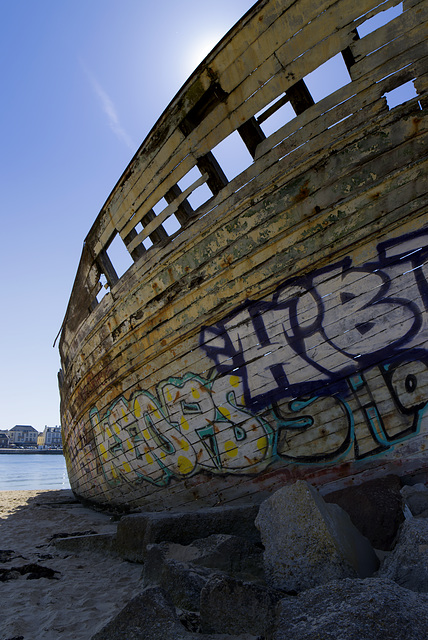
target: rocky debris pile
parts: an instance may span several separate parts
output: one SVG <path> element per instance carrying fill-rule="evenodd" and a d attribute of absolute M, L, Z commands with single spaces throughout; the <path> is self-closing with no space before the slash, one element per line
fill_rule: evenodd
<path fill-rule="evenodd" d="M 258 507 L 218 507 L 190 513 L 149 513 L 126 516 L 119 523 L 116 537 L 110 546 L 112 551 L 126 558 L 142 563 L 142 590 L 92 640 L 222 640 L 373 640 L 425 640 L 428 623 L 428 489 L 422 484 L 400 488 L 399 478 L 390 477 L 338 493 L 325 499 L 311 486 L 302 480 L 280 489 Z M 367 516 L 371 523 L 364 522 L 364 507 L 367 503 Z M 371 491 L 375 496 L 375 511 L 370 501 Z"/>
<path fill-rule="evenodd" d="M 258 511 L 258 506 L 241 505 L 236 507 L 206 508 L 197 511 L 177 512 L 161 512 L 136 514 L 127 516 L 121 519 L 118 526 L 115 544 L 118 551 L 124 559 L 137 562 L 144 562 L 147 544 L 167 541 L 187 545 L 199 538 L 204 538 L 211 534 L 224 533 L 240 536 L 246 539 L 254 541 L 261 541 L 255 522 Z"/>
<path fill-rule="evenodd" d="M 314 640 L 320 638 L 324 640 L 366 640 L 376 638 L 376 640 L 423 640 L 426 636 L 428 621 L 428 596 L 422 596 L 401 587 L 389 579 L 380 577 L 376 578 L 335 580 L 327 584 L 303 592 L 294 600 L 282 599 L 277 609 L 274 626 L 273 640 Z"/>

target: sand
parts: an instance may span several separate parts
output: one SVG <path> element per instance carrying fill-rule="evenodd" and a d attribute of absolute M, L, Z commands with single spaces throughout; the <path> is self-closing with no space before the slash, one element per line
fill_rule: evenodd
<path fill-rule="evenodd" d="M 110 516 L 84 507 L 74 500 L 72 492 L 68 490 L 53 491 L 0 491 L 0 549 L 14 554 L 0 554 L 0 569 L 18 568 L 33 563 L 55 570 L 55 580 L 44 577 L 37 579 L 28 579 L 28 573 L 21 575 L 18 571 L 15 579 L 0 582 L 0 640 L 18 639 L 29 640 L 88 640 L 110 620 L 141 588 L 142 566 L 124 561 L 105 552 L 80 552 L 60 551 L 50 539 L 54 534 L 82 532 L 90 530 L 99 533 L 114 533 L 117 526 Z"/>

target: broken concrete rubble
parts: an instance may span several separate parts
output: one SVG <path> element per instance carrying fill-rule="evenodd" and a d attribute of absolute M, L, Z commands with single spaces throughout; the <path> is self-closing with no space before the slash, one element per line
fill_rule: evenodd
<path fill-rule="evenodd" d="M 181 545 L 174 543 L 165 543 L 147 545 L 143 572 L 144 584 L 156 585 L 165 589 L 176 606 L 191 611 L 198 610 L 201 591 L 206 584 L 211 578 L 225 573 L 237 577 L 246 578 L 256 582 L 262 580 L 264 576 L 262 560 L 262 549 L 244 538 L 223 534 L 219 534 L 196 540 L 191 545 Z"/>
<path fill-rule="evenodd" d="M 377 557 L 368 540 L 361 535 L 351 521 L 349 517 L 338 505 L 326 504 L 319 493 L 305 481 L 297 481 L 294 485 L 283 487 L 262 503 L 256 521 L 265 548 L 264 555 L 266 579 L 271 586 L 288 590 L 293 589 L 298 591 L 316 586 L 338 578 L 371 576 L 378 567 Z"/>
<path fill-rule="evenodd" d="M 126 559 L 133 561 L 140 562 L 144 560 L 145 551 L 148 544 L 167 541 L 186 545 L 199 538 L 204 538 L 212 534 L 223 533 L 237 535 L 249 540 L 256 542 L 260 540 L 259 534 L 254 524 L 258 509 L 257 505 L 241 505 L 234 507 L 225 507 L 207 508 L 196 511 L 142 513 L 123 517 L 118 525 L 115 547 L 120 555 Z"/>
<path fill-rule="evenodd" d="M 229 576 L 217 575 L 208 580 L 201 592 L 200 606 L 201 630 L 206 632 L 221 633 L 241 633 L 245 632 L 266 635 L 271 630 L 274 611 L 276 604 L 285 596 L 284 592 L 250 582 L 241 581 Z"/>
<path fill-rule="evenodd" d="M 404 523 L 400 532 L 396 547 L 386 559 L 382 567 L 379 572 L 380 576 L 389 578 L 401 586 L 413 591 L 423 593 L 428 593 L 428 520 L 424 518 L 411 518 Z"/>
<path fill-rule="evenodd" d="M 139 540 L 159 537 L 162 530 L 168 538 L 177 538 L 182 542 L 165 541 L 138 547 L 140 556 L 144 558 L 142 591 L 91 640 L 141 640 L 261 640 L 337 640 L 339 628 L 341 640 L 399 640 L 425 640 L 428 621 L 428 528 L 428 521 L 422 517 L 412 517 L 402 525 L 394 551 L 386 555 L 383 566 L 375 574 L 376 560 L 370 544 L 355 530 L 348 517 L 337 505 L 325 503 L 318 492 L 303 481 L 277 491 L 260 506 L 257 522 L 265 547 L 264 552 L 259 542 L 254 542 L 255 526 L 246 537 L 222 533 L 198 538 L 202 531 L 206 534 L 215 514 L 219 516 L 217 527 L 223 529 L 233 521 L 231 507 L 225 516 L 218 507 L 212 517 L 205 513 L 201 522 L 190 516 L 187 531 L 185 525 L 187 514 L 173 514 L 172 518 L 157 519 L 159 514 L 145 514 L 144 534 Z M 131 555 L 124 545 L 131 537 L 131 525 L 134 521 L 141 535 L 141 516 L 134 518 L 125 517 L 127 535 L 117 547 L 126 555 Z M 137 547 L 134 541 L 130 548 L 133 554 Z M 280 571 L 274 566 L 275 552 Z M 279 575 L 282 588 L 276 586 Z M 243 512 L 235 509 L 235 517 Z M 367 572 L 371 577 L 359 578 Z M 154 528 L 149 524 L 153 516 Z M 319 582 L 311 587 L 311 580 Z"/>
<path fill-rule="evenodd" d="M 158 587 L 147 587 L 127 604 L 121 612 L 100 631 L 93 636 L 91 640 L 145 640 L 257 640 L 257 636 L 250 634 L 231 635 L 227 634 L 201 634 L 188 631 L 181 621 L 174 607 L 163 590 Z"/>
<path fill-rule="evenodd" d="M 184 545 L 168 542 L 147 545 L 145 555 L 145 568 L 148 572 L 148 567 L 156 564 L 158 569 L 165 561 L 172 560 L 190 563 L 195 566 L 200 565 L 228 573 L 241 578 L 255 580 L 259 578 L 264 580 L 263 557 L 263 551 L 261 546 L 239 536 L 224 534 L 214 534 L 204 538 L 194 540 L 190 545 Z"/>
<path fill-rule="evenodd" d="M 144 584 L 161 587 L 168 593 L 175 606 L 188 611 L 197 611 L 199 607 L 200 593 L 212 574 L 211 570 L 207 568 L 164 557 L 159 545 L 149 545 L 143 572 Z"/>
<path fill-rule="evenodd" d="M 428 596 L 419 596 L 387 579 L 349 579 L 335 580 L 329 583 L 303 592 L 296 598 L 284 598 L 278 606 L 271 640 L 338 640 L 399 640 L 425 640 L 428 626 Z"/>

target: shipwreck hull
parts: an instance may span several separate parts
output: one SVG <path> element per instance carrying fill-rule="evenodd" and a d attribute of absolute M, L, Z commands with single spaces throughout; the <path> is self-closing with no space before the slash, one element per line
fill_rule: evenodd
<path fill-rule="evenodd" d="M 427 48 L 425 43 L 427 6 L 424 2 L 404 1 L 402 14 L 362 38 L 358 31 L 373 15 L 398 4 L 391 0 L 376 8 L 376 1 L 260 1 L 248 12 L 202 63 L 167 108 L 120 179 L 87 236 L 62 330 L 60 385 L 64 449 L 71 486 L 77 496 L 102 504 L 160 509 L 260 500 L 275 488 L 302 476 L 327 491 L 388 473 L 415 474 L 427 471 L 428 335 L 428 231 L 426 173 Z M 349 78 L 344 85 L 315 103 L 304 78 L 338 53 Z M 229 136 L 248 153 L 248 167 L 231 179 L 216 160 L 216 146 Z M 385 95 L 412 80 L 415 96 L 390 109 Z M 119 241 L 133 263 L 121 276 L 108 253 Z M 283 104 L 293 107 L 294 117 L 283 124 L 279 118 Z M 172 214 L 179 229 L 169 236 L 165 222 Z M 103 276 L 108 292 L 100 299 Z M 191 207 L 196 193 L 203 203 Z M 273 133 L 266 127 L 276 117 Z"/>

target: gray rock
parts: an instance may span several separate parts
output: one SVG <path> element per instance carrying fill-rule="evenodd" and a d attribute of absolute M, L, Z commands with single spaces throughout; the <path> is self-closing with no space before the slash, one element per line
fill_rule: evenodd
<path fill-rule="evenodd" d="M 256 636 L 249 634 L 230 635 L 226 634 L 203 634 L 190 632 L 182 624 L 174 608 L 162 590 L 157 587 L 146 588 L 146 589 L 130 601 L 115 618 L 105 625 L 103 629 L 92 636 L 91 640 L 232 640 L 257 640 Z"/>
<path fill-rule="evenodd" d="M 254 524 L 258 509 L 257 505 L 241 505 L 234 507 L 220 507 L 201 509 L 197 511 L 150 513 L 135 514 L 122 518 L 118 524 L 115 547 L 120 556 L 125 559 L 143 563 L 147 544 L 166 541 L 187 545 L 197 539 L 207 537 L 213 534 L 228 534 L 240 536 L 254 542 L 260 542 L 260 536 Z"/>
<path fill-rule="evenodd" d="M 93 636 L 91 640 L 139 640 L 184 640 L 189 640 L 195 636 L 189 633 L 182 625 L 172 605 L 166 597 L 162 589 L 155 587 L 149 587 L 130 601 L 115 618 L 108 623 L 104 628 Z"/>
<path fill-rule="evenodd" d="M 266 581 L 272 586 L 281 589 L 301 591 L 339 578 L 360 576 L 365 577 L 372 575 L 377 568 L 379 563 L 376 555 L 368 540 L 361 535 L 352 523 L 348 515 L 337 505 L 327 505 L 317 491 L 304 481 L 298 481 L 293 485 L 282 488 L 261 504 L 256 521 L 265 548 L 264 557 Z"/>
<path fill-rule="evenodd" d="M 172 560 L 180 562 L 190 563 L 222 571 L 243 579 L 263 579 L 264 574 L 263 565 L 263 553 L 261 545 L 256 545 L 242 537 L 224 534 L 214 534 L 206 538 L 195 540 L 189 545 L 184 545 L 168 542 L 163 542 L 158 545 L 147 545 L 146 549 L 145 564 L 153 563 L 149 556 L 157 555 L 155 562 L 160 563 L 166 560 Z"/>
<path fill-rule="evenodd" d="M 146 548 L 143 576 L 144 585 L 161 586 L 168 594 L 175 606 L 192 612 L 199 608 L 200 592 L 208 580 L 217 572 L 226 572 L 241 578 L 261 580 L 263 576 L 263 550 L 244 538 L 222 534 L 217 534 L 195 541 L 189 545 L 183 545 L 165 542 L 158 544 L 149 544 Z"/>
<path fill-rule="evenodd" d="M 413 516 L 421 516 L 426 517 L 425 513 L 428 511 L 428 488 L 424 484 L 420 483 L 415 485 L 406 485 L 401 489 L 401 493 L 410 511 Z"/>
<path fill-rule="evenodd" d="M 411 518 L 404 523 L 401 529 L 395 549 L 389 555 L 385 560 L 383 565 L 377 574 L 395 581 L 401 586 L 413 591 L 423 593 L 428 593 L 428 520 L 421 518 Z"/>
<path fill-rule="evenodd" d="M 221 633 L 249 633 L 266 635 L 272 624 L 275 606 L 284 596 L 284 593 L 255 583 L 241 581 L 224 575 L 211 578 L 201 591 L 200 608 L 200 623 L 202 632 Z"/>
<path fill-rule="evenodd" d="M 195 566 L 189 563 L 181 562 L 168 557 L 169 547 L 168 542 L 157 545 L 148 545 L 143 572 L 143 582 L 145 586 L 158 586 L 164 589 L 175 606 L 190 611 L 197 611 L 199 607 L 200 595 L 202 589 L 212 574 L 212 570 L 199 566 Z"/>
<path fill-rule="evenodd" d="M 195 557 L 192 559 L 192 563 L 219 570 L 227 573 L 235 577 L 243 579 L 260 580 L 264 579 L 263 552 L 261 544 L 256 545 L 255 543 L 240 536 L 223 534 L 215 534 L 203 539 L 195 540 L 190 547 L 195 551 Z"/>
<path fill-rule="evenodd" d="M 399 586 L 390 580 L 369 578 L 364 580 L 356 579 L 337 580 L 302 593 L 296 598 L 282 599 L 278 605 L 274 631 L 268 640 L 426 640 L 428 625 L 428 596 L 416 594 Z"/>
<path fill-rule="evenodd" d="M 324 496 L 325 502 L 337 504 L 347 512 L 352 522 L 362 534 L 367 538 L 375 549 L 386 550 L 391 550 L 400 526 L 404 520 L 403 509 L 403 498 L 400 491 L 401 485 L 399 477 L 394 475 L 388 476 L 371 480 L 356 486 L 347 487 Z"/>

